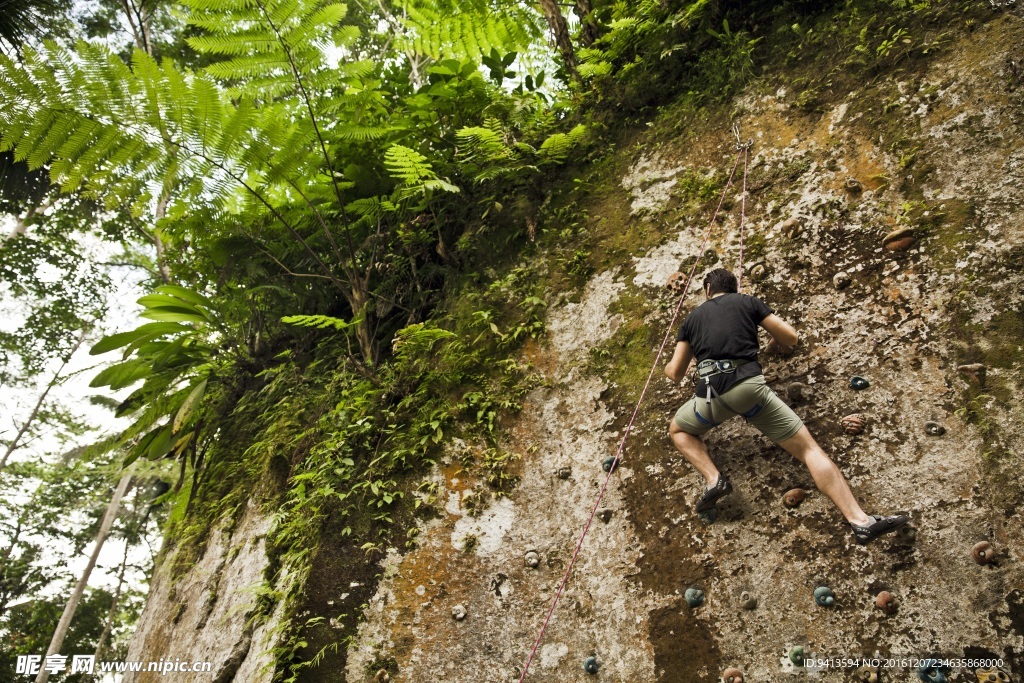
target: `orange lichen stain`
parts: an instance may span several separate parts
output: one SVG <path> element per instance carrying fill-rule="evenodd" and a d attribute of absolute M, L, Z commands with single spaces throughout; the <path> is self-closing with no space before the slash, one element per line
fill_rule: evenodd
<path fill-rule="evenodd" d="M 887 287 L 882 290 L 882 292 L 890 301 L 897 302 L 901 301 L 905 298 L 902 291 L 899 287 Z M 893 310 L 891 315 L 898 315 L 897 311 Z"/>
<path fill-rule="evenodd" d="M 472 488 L 475 481 L 473 476 L 458 461 L 450 464 L 441 464 L 440 469 L 445 481 L 445 487 L 448 492 L 455 492 L 459 494 L 461 500 L 462 493 L 466 490 Z"/>
<path fill-rule="evenodd" d="M 554 354 L 549 352 L 540 346 L 536 340 L 529 338 L 525 342 L 522 349 L 522 357 L 532 366 L 539 370 L 544 377 L 552 378 L 557 360 Z"/>
<path fill-rule="evenodd" d="M 452 618 L 451 610 L 457 604 L 466 605 L 472 620 L 474 603 L 472 587 L 486 583 L 475 556 L 461 553 L 454 548 L 451 542 L 451 522 L 433 526 L 419 537 L 419 547 L 408 554 L 400 564 L 392 583 L 393 601 L 388 608 L 392 615 L 391 630 L 394 649 L 389 652 L 397 661 L 399 673 L 395 681 L 412 681 L 408 674 L 410 659 L 420 640 L 427 639 L 434 645 L 450 642 L 454 645 L 461 637 L 460 630 L 463 626 Z"/>

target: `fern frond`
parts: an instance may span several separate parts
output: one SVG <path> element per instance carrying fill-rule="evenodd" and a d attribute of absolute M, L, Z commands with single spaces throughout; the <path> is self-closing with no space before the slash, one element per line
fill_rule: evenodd
<path fill-rule="evenodd" d="M 453 333 L 443 329 L 427 326 L 423 322 L 409 326 L 398 331 L 392 343 L 397 358 L 402 361 L 415 357 L 421 357 L 426 355 L 438 341 L 451 339 L 457 336 Z"/>
<path fill-rule="evenodd" d="M 296 315 L 282 317 L 281 321 L 287 324 L 303 327 L 310 327 L 318 329 L 333 329 L 339 331 L 344 331 L 360 322 L 358 318 L 348 321 L 338 318 L 322 315 Z"/>
<path fill-rule="evenodd" d="M 502 54 L 523 50 L 542 34 L 540 15 L 527 5 L 506 6 L 497 11 L 486 3 L 468 2 L 461 5 L 457 15 L 421 5 L 406 5 L 405 34 L 396 37 L 399 47 L 438 60 L 448 58 L 477 60 L 495 50 Z"/>
<path fill-rule="evenodd" d="M 568 133 L 557 133 L 552 135 L 543 142 L 537 153 L 541 164 L 560 164 L 565 162 L 570 152 L 586 138 L 587 130 L 585 125 L 579 124 Z"/>

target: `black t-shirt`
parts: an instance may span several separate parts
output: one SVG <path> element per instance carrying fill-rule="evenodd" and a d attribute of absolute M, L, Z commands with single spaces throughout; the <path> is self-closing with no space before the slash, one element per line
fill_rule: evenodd
<path fill-rule="evenodd" d="M 763 373 L 757 360 L 759 348 L 758 341 L 758 325 L 764 318 L 773 313 L 772 309 L 759 299 L 745 294 L 727 293 L 708 300 L 692 311 L 684 321 L 677 336 L 677 341 L 688 342 L 698 362 L 707 359 L 722 360 L 727 359 L 753 361 L 740 366 L 734 373 L 722 373 L 711 378 L 711 384 L 717 394 L 722 394 L 739 381 Z M 705 384 L 702 380 L 697 386 L 697 396 L 706 396 Z"/>

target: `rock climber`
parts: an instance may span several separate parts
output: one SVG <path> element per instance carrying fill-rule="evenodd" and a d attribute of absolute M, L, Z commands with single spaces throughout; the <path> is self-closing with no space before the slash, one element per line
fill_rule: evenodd
<path fill-rule="evenodd" d="M 681 454 L 707 481 L 707 488 L 696 504 L 697 513 L 714 508 L 718 500 L 732 491 L 732 485 L 714 464 L 701 437 L 714 427 L 739 414 L 807 467 L 817 487 L 831 499 L 851 526 L 857 544 L 864 545 L 881 535 L 895 531 L 910 520 L 906 515 L 884 516 L 868 515 L 860 507 L 840 469 L 820 447 L 797 415 L 768 387 L 758 361 L 758 325 L 773 338 L 766 350 L 785 353 L 798 343 L 797 331 L 757 297 L 738 293 L 737 277 L 728 270 L 719 268 L 708 273 L 703 282 L 706 300 L 688 315 L 680 328 L 673 357 L 665 367 L 665 375 L 677 382 L 685 377 L 693 359 L 697 360 L 696 394 L 678 410 L 670 425 L 670 437 Z"/>

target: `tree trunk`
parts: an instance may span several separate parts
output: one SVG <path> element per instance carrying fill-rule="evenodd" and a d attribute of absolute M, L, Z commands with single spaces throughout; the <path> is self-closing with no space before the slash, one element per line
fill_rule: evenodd
<path fill-rule="evenodd" d="M 376 367 L 377 359 L 377 351 L 371 331 L 370 313 L 367 309 L 369 301 L 369 292 L 361 282 L 351 288 L 350 299 L 350 304 L 352 308 L 354 317 L 362 315 L 362 319 L 356 326 L 356 336 L 364 362 L 370 367 Z"/>
<path fill-rule="evenodd" d="M 557 0 L 539 0 L 540 6 L 546 18 L 556 44 L 561 54 L 566 68 L 570 75 L 570 80 L 578 80 L 579 76 L 577 68 L 577 61 L 566 21 L 560 10 Z"/>
<path fill-rule="evenodd" d="M 100 528 L 96 535 L 94 547 L 88 563 L 83 571 L 65 608 L 46 652 L 46 656 L 59 653 L 78 605 L 83 595 L 92 571 L 119 510 L 121 500 L 129 485 L 134 464 L 123 475 L 116 488 L 101 522 Z M 36 678 L 36 683 L 46 683 L 49 677 L 49 672 L 43 667 Z"/>
<path fill-rule="evenodd" d="M 118 578 L 118 584 L 112 599 L 110 610 L 108 612 L 104 629 L 98 641 L 94 656 L 95 661 L 99 661 L 103 652 L 106 640 L 111 633 L 124 584 L 124 578 L 130 546 L 126 538 L 124 555 L 119 569 Z M 138 499 L 138 492 L 136 495 L 136 502 Z M 146 517 L 148 519 L 148 511 Z"/>
<path fill-rule="evenodd" d="M 576 0 L 576 7 L 581 23 L 581 32 L 580 37 L 582 44 L 586 47 L 590 47 L 596 40 L 599 36 L 599 29 L 597 23 L 594 19 L 592 14 L 593 10 L 591 0 Z"/>
<path fill-rule="evenodd" d="M 77 342 L 45 388 L 39 397 L 31 413 L 22 424 L 0 458 L 0 472 L 4 469 L 9 457 L 19 446 L 21 440 L 30 428 L 37 417 L 51 389 L 58 384 L 64 369 L 81 346 L 87 335 L 89 328 L 83 329 Z"/>

